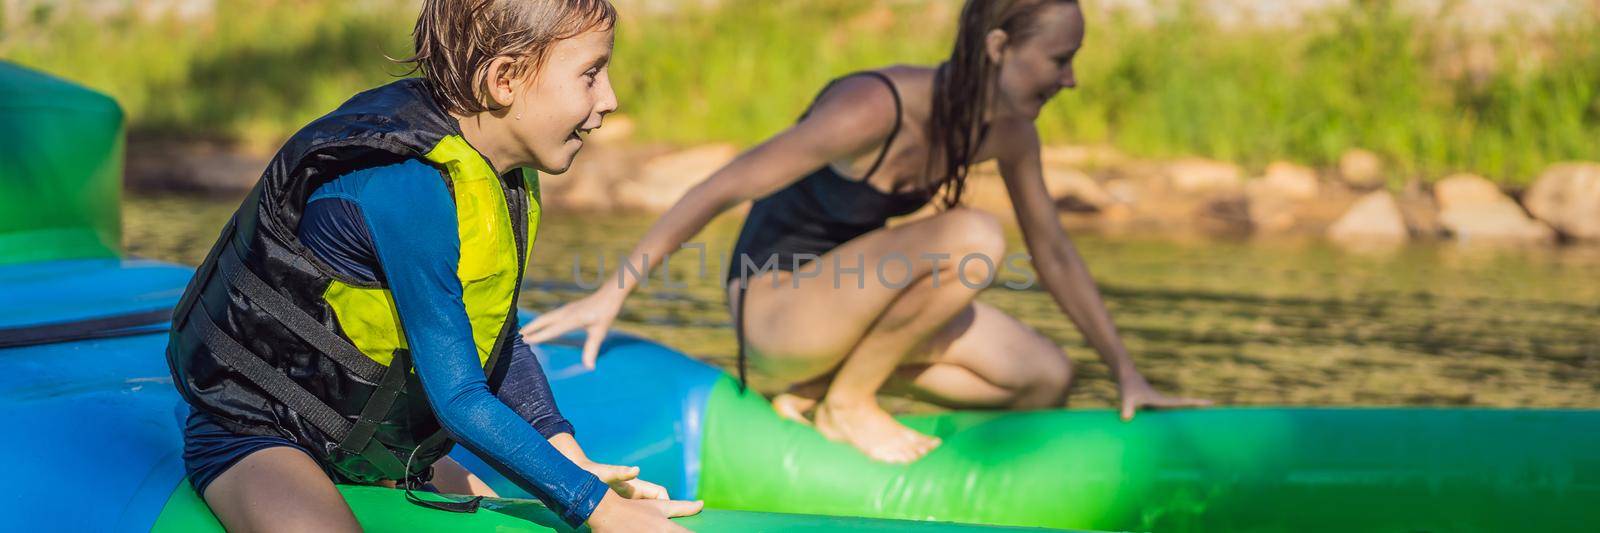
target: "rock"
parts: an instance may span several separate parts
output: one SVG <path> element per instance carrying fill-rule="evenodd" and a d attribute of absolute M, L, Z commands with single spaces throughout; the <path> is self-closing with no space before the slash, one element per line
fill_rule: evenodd
<path fill-rule="evenodd" d="M 1341 182 L 1321 182 L 1317 194 L 1313 199 L 1296 201 L 1289 204 L 1294 219 L 1292 231 L 1309 235 L 1325 235 L 1330 227 L 1342 217 L 1366 192 L 1355 191 Z"/>
<path fill-rule="evenodd" d="M 1386 189 L 1369 193 L 1360 199 L 1336 222 L 1330 227 L 1327 234 L 1330 239 L 1346 243 L 1403 242 L 1408 238 L 1408 232 L 1399 208 L 1391 194 Z"/>
<path fill-rule="evenodd" d="M 1158 163 L 1146 161 L 1131 160 L 1118 165 L 1098 170 L 1094 177 L 1113 204 L 1102 209 L 1098 221 L 1117 225 L 1121 229 L 1144 231 L 1164 231 L 1216 233 L 1238 233 L 1249 230 L 1247 202 L 1240 202 L 1244 197 L 1237 168 L 1230 165 L 1203 160 L 1190 160 Z"/>
<path fill-rule="evenodd" d="M 1531 214 L 1561 233 L 1572 238 L 1584 240 L 1600 240 L 1600 163 L 1564 163 L 1551 166 L 1541 175 L 1524 197 L 1525 204 Z"/>
<path fill-rule="evenodd" d="M 1005 219 L 1009 219 L 1015 215 L 1003 182 L 998 176 L 976 175 L 969 172 L 963 193 L 962 203 L 966 206 L 985 211 Z M 930 205 L 924 207 L 932 207 L 939 202 L 936 198 Z"/>
<path fill-rule="evenodd" d="M 1468 174 L 1454 174 L 1434 184 L 1434 196 L 1442 211 L 1474 205 L 1512 201 L 1502 193 L 1497 185 L 1479 176 Z"/>
<path fill-rule="evenodd" d="M 1122 225 L 1130 223 L 1134 218 L 1134 210 L 1127 205 L 1118 203 L 1110 205 L 1102 209 L 1099 214 L 1099 220 L 1104 223 L 1114 225 Z"/>
<path fill-rule="evenodd" d="M 1282 233 L 1294 228 L 1298 219 L 1297 214 L 1301 204 L 1316 198 L 1319 188 L 1315 172 L 1309 168 L 1286 162 L 1276 162 L 1270 165 L 1262 178 L 1247 183 L 1245 188 L 1248 199 L 1248 215 L 1251 225 L 1256 231 L 1266 233 Z"/>
<path fill-rule="evenodd" d="M 1413 180 L 1407 183 L 1398 200 L 1400 211 L 1412 236 L 1428 238 L 1443 236 L 1446 232 L 1439 220 L 1439 209 L 1432 195 L 1427 192 L 1420 181 Z"/>
<path fill-rule="evenodd" d="M 1043 179 L 1048 195 L 1058 210 L 1070 213 L 1099 213 L 1119 202 L 1091 177 L 1083 172 L 1069 168 L 1044 167 Z M 986 162 L 970 168 L 963 198 L 963 204 L 1005 217 L 1014 216 L 1014 210 L 1003 180 L 994 162 Z"/>
<path fill-rule="evenodd" d="M 1276 195 L 1251 194 L 1248 201 L 1248 216 L 1251 227 L 1261 233 L 1284 233 L 1294 228 L 1297 218 L 1295 214 L 1295 202 Z"/>
<path fill-rule="evenodd" d="M 640 163 L 648 157 L 660 153 L 658 148 L 601 143 L 593 143 L 582 150 L 569 170 L 561 174 L 540 173 L 542 199 L 547 207 L 557 207 L 576 210 L 609 210 L 617 208 L 618 198 L 614 191 L 627 181 L 640 175 Z"/>
<path fill-rule="evenodd" d="M 1316 173 L 1310 168 L 1280 160 L 1268 166 L 1263 177 L 1251 183 L 1258 193 L 1269 194 L 1292 200 L 1308 200 L 1314 198 L 1320 190 Z"/>
<path fill-rule="evenodd" d="M 604 119 L 601 127 L 588 134 L 587 140 L 599 143 L 620 143 L 631 139 L 635 128 L 634 122 L 628 117 L 624 115 L 612 115 Z"/>
<path fill-rule="evenodd" d="M 1116 179 L 1109 182 L 1105 185 L 1104 190 L 1117 202 L 1124 205 L 1137 203 L 1142 195 L 1140 189 L 1131 179 Z"/>
<path fill-rule="evenodd" d="M 1075 212 L 1099 212 L 1116 203 L 1116 199 L 1087 174 L 1077 170 L 1061 168 L 1045 168 L 1043 178 L 1049 195 L 1060 209 Z"/>
<path fill-rule="evenodd" d="M 1098 214 L 1098 221 L 1112 224 L 1123 230 L 1160 231 L 1177 228 L 1192 229 L 1194 216 L 1206 194 L 1176 194 L 1168 184 L 1165 174 L 1166 165 L 1134 161 L 1096 173 L 1096 180 L 1113 202 Z"/>
<path fill-rule="evenodd" d="M 730 144 L 713 144 L 667 154 L 650 159 L 643 164 L 637 179 L 618 184 L 615 189 L 617 207 L 639 209 L 655 212 L 665 211 L 680 199 L 688 190 L 708 177 L 737 156 L 738 150 Z"/>
<path fill-rule="evenodd" d="M 985 211 L 1005 219 L 1013 218 L 1014 214 L 1003 180 L 999 175 L 998 166 L 992 161 L 976 164 L 968 170 L 962 201 L 964 205 Z M 923 209 L 934 208 L 940 202 L 936 199 Z"/>
<path fill-rule="evenodd" d="M 544 192 L 544 200 L 547 204 L 577 210 L 608 210 L 616 208 L 615 197 L 610 186 L 614 183 L 598 175 L 578 175 L 553 187 L 541 182 Z M 542 180 L 548 176 L 541 176 Z"/>
<path fill-rule="evenodd" d="M 1202 203 L 1193 210 L 1193 228 L 1212 235 L 1236 236 L 1248 235 L 1252 228 L 1249 198 L 1242 194 L 1234 193 L 1232 194 L 1217 194 L 1204 199 Z"/>
<path fill-rule="evenodd" d="M 1481 177 L 1468 174 L 1457 174 L 1434 184 L 1434 196 L 1440 208 L 1439 221 L 1456 239 L 1464 241 L 1534 242 L 1547 242 L 1554 239 L 1554 231 L 1548 226 L 1529 217 L 1517 203 L 1500 191 L 1496 185 Z"/>
<path fill-rule="evenodd" d="M 1381 158 L 1375 153 L 1360 149 L 1352 149 L 1345 152 L 1341 157 L 1339 163 L 1339 176 L 1347 184 L 1358 189 L 1372 189 L 1383 185 L 1387 180 Z"/>
<path fill-rule="evenodd" d="M 1169 185 L 1176 191 L 1182 193 L 1194 193 L 1238 190 L 1242 184 L 1242 172 L 1238 166 L 1222 162 L 1198 158 L 1188 158 L 1169 163 L 1164 170 Z"/>
<path fill-rule="evenodd" d="M 205 142 L 190 143 L 167 141 L 153 141 L 135 138 L 128 142 L 124 166 L 124 181 L 129 189 L 148 191 L 175 191 L 208 194 L 235 194 L 245 191 L 256 185 L 273 155 L 271 151 L 253 149 L 247 146 Z"/>
<path fill-rule="evenodd" d="M 1121 164 L 1127 161 L 1128 157 L 1110 146 L 1102 145 L 1054 145 L 1041 148 L 1041 159 L 1045 168 L 1053 168 L 1096 169 Z"/>

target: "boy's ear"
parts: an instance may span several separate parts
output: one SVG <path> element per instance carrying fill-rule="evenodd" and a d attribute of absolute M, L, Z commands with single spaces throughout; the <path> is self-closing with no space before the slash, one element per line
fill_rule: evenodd
<path fill-rule="evenodd" d="M 516 59 L 503 56 L 494 58 L 485 69 L 483 84 L 486 94 L 483 95 L 486 104 L 492 109 L 498 109 L 509 107 L 514 101 L 516 79 L 511 77 Z"/>

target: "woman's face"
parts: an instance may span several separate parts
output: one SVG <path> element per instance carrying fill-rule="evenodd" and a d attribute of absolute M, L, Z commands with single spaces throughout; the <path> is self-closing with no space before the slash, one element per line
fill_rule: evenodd
<path fill-rule="evenodd" d="M 600 126 L 604 115 L 617 109 L 618 103 L 609 79 L 608 66 L 613 44 L 613 31 L 607 29 L 591 31 L 552 44 L 541 68 L 525 83 L 509 109 L 511 135 L 527 150 L 537 169 L 545 173 L 559 174 L 567 171 L 584 142 L 583 135 Z"/>
<path fill-rule="evenodd" d="M 1057 3 L 1043 8 L 1037 18 L 1033 34 L 1022 40 L 1008 42 L 1000 49 L 998 89 L 991 105 L 991 112 L 995 118 L 1019 118 L 1036 119 L 1043 105 L 1062 89 L 1075 87 L 1076 83 L 1072 62 L 1083 41 L 1085 24 L 1080 10 L 1076 4 Z"/>

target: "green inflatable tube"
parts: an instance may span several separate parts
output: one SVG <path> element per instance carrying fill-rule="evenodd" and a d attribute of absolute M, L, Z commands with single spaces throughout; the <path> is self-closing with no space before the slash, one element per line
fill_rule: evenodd
<path fill-rule="evenodd" d="M 1600 522 L 1600 411 L 1582 410 L 1224 408 L 1142 413 L 1128 424 L 1106 410 L 1062 410 L 1027 412 L 956 412 L 900 418 L 911 427 L 941 437 L 944 445 L 914 464 L 901 466 L 872 462 L 849 447 L 822 439 L 814 430 L 779 418 L 757 394 L 741 395 L 726 377 L 712 390 L 706 411 L 699 496 L 716 508 L 1102 530 L 1163 531 L 1589 531 Z"/>
<path fill-rule="evenodd" d="M 453 513 L 425 508 L 407 502 L 400 490 L 367 486 L 339 486 L 339 490 L 365 530 L 379 532 L 398 531 L 491 531 L 499 533 L 570 531 L 553 512 L 534 500 L 486 499 L 476 513 Z M 864 531 L 888 533 L 967 533 L 1041 530 L 942 523 L 750 512 L 708 509 L 697 515 L 676 519 L 676 523 L 699 533 L 772 532 L 809 532 Z M 162 511 L 152 528 L 153 532 L 221 533 L 224 529 L 196 493 L 185 482 Z M 437 496 L 425 494 L 419 497 L 436 500 Z"/>
<path fill-rule="evenodd" d="M 122 110 L 110 97 L 42 73 L 0 61 L 0 265 L 47 260 L 116 257 L 120 246 L 120 195 L 124 144 Z"/>

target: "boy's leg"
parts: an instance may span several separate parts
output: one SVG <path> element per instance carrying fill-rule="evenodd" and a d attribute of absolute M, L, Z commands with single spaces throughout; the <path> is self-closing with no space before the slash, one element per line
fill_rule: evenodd
<path fill-rule="evenodd" d="M 462 495 L 491 497 L 498 497 L 498 494 L 474 474 L 449 457 L 444 457 L 434 463 L 434 471 L 431 483 L 440 493 Z"/>
<path fill-rule="evenodd" d="M 274 446 L 252 452 L 227 469 L 206 487 L 203 497 L 225 529 L 231 532 L 361 531 L 361 527 L 329 477 L 313 459 L 300 450 L 286 446 Z"/>

